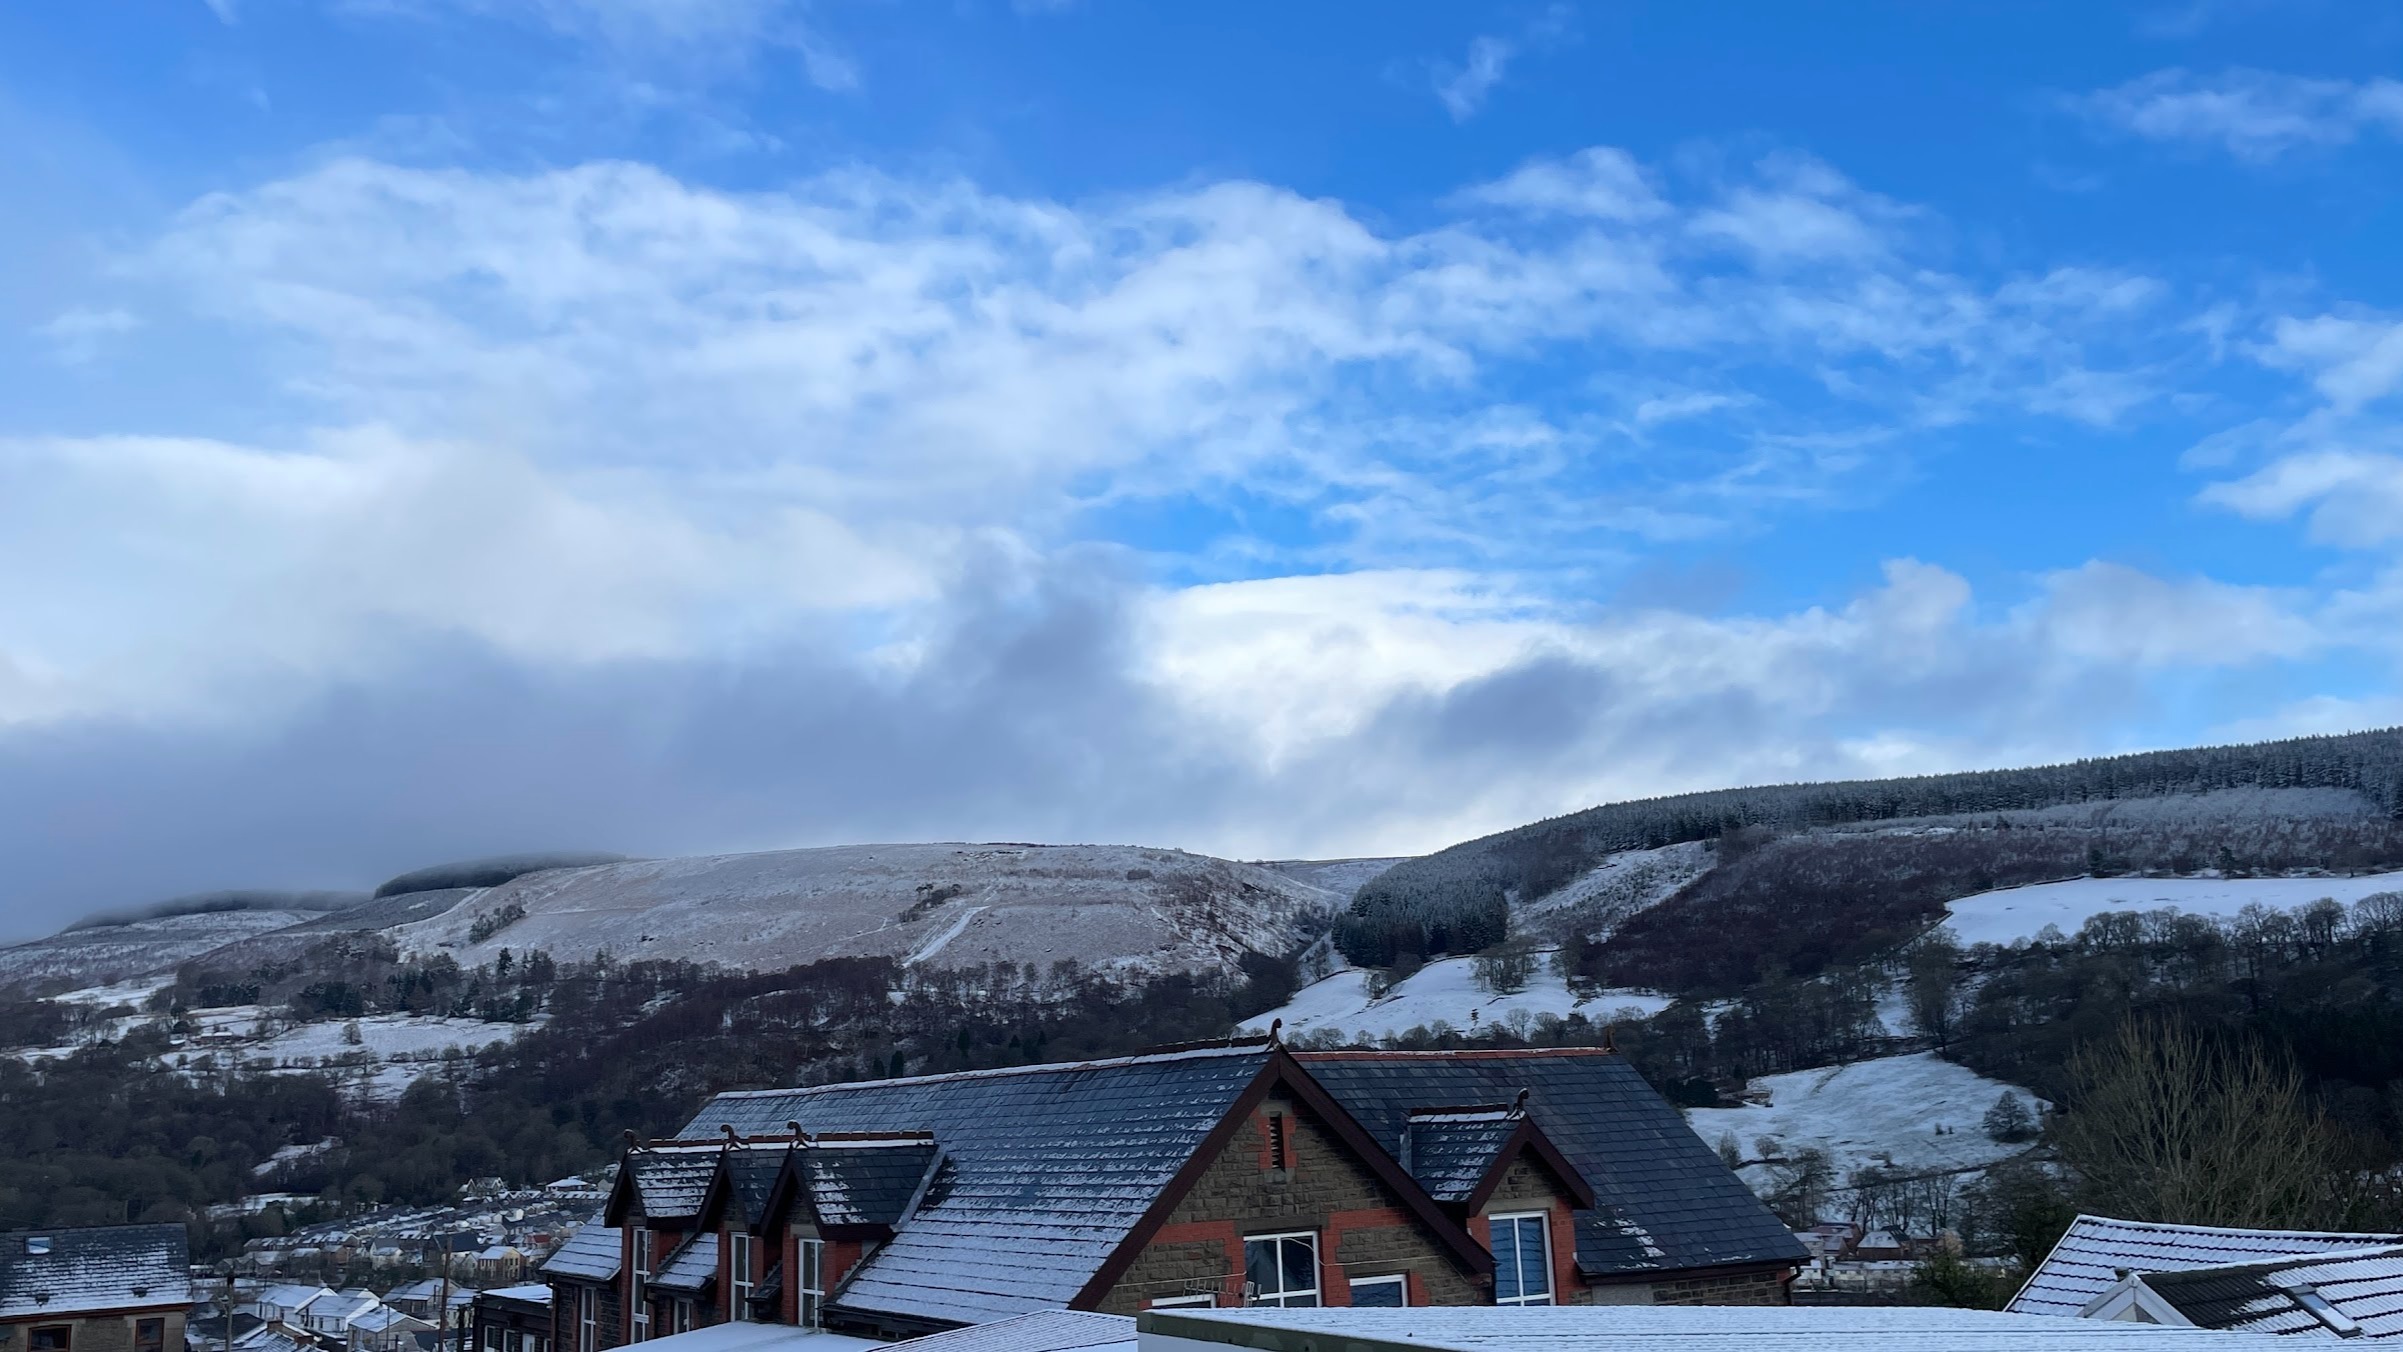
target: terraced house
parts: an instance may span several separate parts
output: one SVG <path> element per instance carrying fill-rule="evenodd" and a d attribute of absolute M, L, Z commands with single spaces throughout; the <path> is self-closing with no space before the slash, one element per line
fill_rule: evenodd
<path fill-rule="evenodd" d="M 560 1352 L 591 1352 L 720 1321 L 761 1320 L 895 1338 L 1057 1308 L 1123 1313 L 1168 1307 L 1638 1303 L 1783 1303 L 1803 1248 L 1620 1057 L 1602 1050 L 1296 1053 L 1265 1039 L 1188 1047 L 1106 1061 L 719 1095 L 673 1139 L 628 1150 L 606 1210 L 546 1264 Z"/>

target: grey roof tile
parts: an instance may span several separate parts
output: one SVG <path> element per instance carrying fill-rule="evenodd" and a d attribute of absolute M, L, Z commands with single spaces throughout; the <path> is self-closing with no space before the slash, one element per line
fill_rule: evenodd
<path fill-rule="evenodd" d="M 2390 1246 L 2266 1262 L 2145 1274 L 2144 1283 L 2198 1327 L 2249 1332 L 2377 1339 L 2403 1337 L 2403 1247 Z M 2346 1322 L 2360 1330 L 2352 1335 L 2340 1331 Z"/>
<path fill-rule="evenodd" d="M 1528 1090 L 1527 1114 L 1595 1191 L 1598 1207 L 1577 1216 L 1578 1265 L 1598 1275 L 1767 1263 L 1800 1263 L 1807 1256 L 1799 1242 L 1621 1056 L 1597 1049 L 1566 1052 L 1364 1052 L 1298 1053 L 1306 1070 L 1390 1151 L 1397 1151 L 1413 1110 L 1440 1104 L 1507 1102 Z"/>
<path fill-rule="evenodd" d="M 1414 1111 L 1409 1117 L 1401 1137 L 1401 1159 L 1412 1176 L 1439 1202 L 1464 1203 L 1492 1169 L 1496 1156 L 1518 1126 L 1519 1118 L 1507 1107 Z"/>
<path fill-rule="evenodd" d="M 0 1232 L 0 1318 L 11 1319 L 139 1307 L 188 1305 L 192 1301 L 186 1233 L 181 1223 Z"/>
<path fill-rule="evenodd" d="M 616 1227 L 606 1225 L 600 1215 L 595 1215 L 580 1226 L 541 1266 L 540 1271 L 546 1276 L 592 1281 L 611 1281 L 619 1275 L 623 1264 L 622 1234 Z"/>
<path fill-rule="evenodd" d="M 810 1134 L 928 1131 L 940 1142 L 945 1162 L 913 1218 L 854 1273 L 836 1304 L 847 1309 L 974 1324 L 1064 1306 L 1088 1282 L 1267 1062 L 1268 1048 L 1250 1043 L 1095 1062 L 719 1096 L 703 1107 L 681 1134 L 688 1139 L 709 1136 L 729 1125 L 746 1137 L 779 1133 L 790 1120 Z"/>
<path fill-rule="evenodd" d="M 651 1281 L 652 1285 L 663 1291 L 698 1294 L 714 1282 L 717 1274 L 719 1242 L 717 1232 L 712 1231 L 695 1234 L 670 1254 Z"/>
<path fill-rule="evenodd" d="M 2266 1261 L 2303 1255 L 2403 1243 L 2403 1235 L 2313 1232 L 2171 1225 L 2080 1215 L 2007 1306 L 2011 1312 L 2073 1316 L 2116 1283 L 2121 1271 L 2153 1273 Z"/>

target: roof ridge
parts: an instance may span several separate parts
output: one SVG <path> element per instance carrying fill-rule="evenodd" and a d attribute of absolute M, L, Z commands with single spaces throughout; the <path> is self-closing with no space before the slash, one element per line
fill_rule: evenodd
<path fill-rule="evenodd" d="M 2089 1222 L 2141 1230 L 2211 1235 L 2233 1235 L 2320 1239 L 2364 1239 L 2372 1242 L 2368 1247 L 2403 1244 L 2403 1235 L 2381 1232 L 2320 1231 L 2285 1230 L 2261 1227 L 2211 1226 L 2133 1220 L 2082 1213 L 2072 1223 L 2070 1229 L 2074 1232 L 2080 1223 Z"/>
<path fill-rule="evenodd" d="M 2282 1256 L 2274 1258 L 2246 1260 L 2206 1266 L 2139 1273 L 2147 1280 L 2214 1276 L 2254 1270 L 2269 1271 L 2378 1257 L 2392 1257 L 2403 1253 L 2403 1241 L 2352 1248 Z"/>
<path fill-rule="evenodd" d="M 1621 1058 L 1614 1050 L 1602 1047 L 1549 1047 L 1536 1048 L 1387 1051 L 1383 1050 L 1353 1050 L 1293 1051 L 1293 1056 L 1304 1062 L 1355 1060 L 1502 1060 L 1589 1057 Z"/>
<path fill-rule="evenodd" d="M 1222 1043 L 1185 1045 L 1166 1050 L 1147 1051 L 1117 1057 L 1075 1062 L 1038 1063 L 1015 1067 L 1000 1067 L 917 1076 L 846 1082 L 814 1086 L 722 1091 L 710 1101 L 820 1095 L 903 1084 L 927 1084 L 1112 1068 L 1133 1065 L 1265 1053 L 1276 1045 L 1264 1037 Z"/>

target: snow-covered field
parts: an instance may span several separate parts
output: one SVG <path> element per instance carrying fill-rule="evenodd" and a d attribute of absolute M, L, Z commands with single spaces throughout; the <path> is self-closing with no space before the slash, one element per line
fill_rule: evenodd
<path fill-rule="evenodd" d="M 283 1067 L 306 1068 L 326 1059 L 364 1053 L 379 1061 L 434 1059 L 453 1046 L 467 1052 L 508 1041 L 524 1030 L 524 1026 L 467 1019 L 394 1015 L 304 1024 L 239 1049 L 244 1060 L 271 1059 Z M 355 1046 L 348 1041 L 348 1029 L 356 1027 L 360 1040 Z"/>
<path fill-rule="evenodd" d="M 1772 1137 L 1787 1152 L 1814 1146 L 1830 1153 L 1840 1180 L 1867 1164 L 1889 1165 L 1913 1172 L 1980 1168 L 2022 1151 L 2025 1145 L 1992 1142 L 1980 1128 L 1983 1116 L 2006 1090 L 2020 1096 L 2034 1113 L 2039 1102 L 2026 1093 L 1924 1052 L 1755 1079 L 1750 1087 L 1770 1094 L 1767 1106 L 1687 1110 L 1687 1120 L 1700 1137 L 1714 1146 L 1731 1131 L 1745 1160 L 1759 1160 L 1759 1140 Z M 1742 1171 L 1748 1182 L 1763 1186 L 1767 1169 L 1755 1162 Z"/>
<path fill-rule="evenodd" d="M 37 992 L 62 986 L 93 987 L 130 982 L 135 978 L 157 973 L 232 942 L 314 919 L 316 911 L 253 910 L 180 915 L 96 926 L 0 948 L 0 989 Z"/>
<path fill-rule="evenodd" d="M 2327 897 L 2347 904 L 2376 893 L 2403 891 L 2403 871 L 2355 877 L 2252 878 L 2085 878 L 1988 892 L 1955 901 L 1948 907 L 1950 928 L 1962 943 L 2006 943 L 2034 937 L 2047 923 L 2067 934 L 2074 934 L 2089 916 L 2113 910 L 2141 912 L 2165 908 L 2225 919 L 2234 917 L 2244 906 L 2257 903 L 2272 909 L 2293 910 Z"/>
<path fill-rule="evenodd" d="M 620 959 L 683 959 L 765 971 L 833 956 L 889 956 L 956 967 L 1003 961 L 1047 967 L 1057 961 L 1154 971 L 1230 969 L 1245 950 L 1280 952 L 1300 938 L 1302 918 L 1334 910 L 1347 896 L 1284 872 L 1171 850 L 1118 846 L 905 844 L 857 846 L 616 863 L 533 874 L 494 888 L 441 915 L 392 930 L 404 950 L 422 955 L 448 951 L 466 966 L 492 960 L 502 948 L 547 950 L 564 962 L 606 951 Z M 471 926 L 515 903 L 525 914 L 478 943 L 470 941 Z"/>
<path fill-rule="evenodd" d="M 1366 972 L 1356 969 L 1339 972 L 1300 990 L 1289 1004 L 1247 1022 L 1245 1029 L 1261 1032 L 1281 1018 L 1285 1037 L 1327 1030 L 1355 1039 L 1378 1039 L 1441 1023 L 1463 1032 L 1510 1021 L 1521 1012 L 1530 1020 L 1548 1014 L 1564 1017 L 1576 1011 L 1600 1023 L 1629 1008 L 1648 1016 L 1668 1007 L 1668 998 L 1646 992 L 1606 991 L 1587 1001 L 1579 1002 L 1543 954 L 1525 991 L 1498 996 L 1476 984 L 1473 958 L 1448 959 L 1431 963 L 1377 1000 L 1369 998 Z"/>

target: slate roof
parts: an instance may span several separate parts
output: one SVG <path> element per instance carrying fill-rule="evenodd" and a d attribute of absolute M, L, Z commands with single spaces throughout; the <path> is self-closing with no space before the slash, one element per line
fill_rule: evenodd
<path fill-rule="evenodd" d="M 615 1228 L 605 1224 L 601 1216 L 597 1215 L 585 1221 L 539 1269 L 546 1277 L 560 1277 L 592 1281 L 612 1281 L 620 1274 L 623 1261 L 622 1234 Z"/>
<path fill-rule="evenodd" d="M 1177 1309 L 1149 1311 L 1138 1317 L 1139 1331 L 1263 1352 L 1294 1352 L 1309 1346 L 1367 1352 L 1396 1348 L 1450 1349 L 1454 1352 L 1817 1352 L 2291 1352 L 2293 1345 L 2264 1336 L 2095 1320 L 2054 1320 L 1995 1312 L 1925 1307 L 1713 1307 L 1575 1306 L 1539 1307 L 1448 1306 L 1401 1309 Z"/>
<path fill-rule="evenodd" d="M 747 1226 L 756 1226 L 761 1222 L 776 1181 L 787 1160 L 790 1148 L 751 1146 L 724 1151 L 722 1170 L 730 1192 L 729 1205 Z"/>
<path fill-rule="evenodd" d="M 904 1341 L 892 1346 L 912 1352 L 1133 1352 L 1137 1342 L 1136 1321 L 1131 1316 L 1056 1309 Z"/>
<path fill-rule="evenodd" d="M 1534 1051 L 1295 1053 L 1307 1071 L 1389 1151 L 1398 1154 L 1413 1110 L 1435 1105 L 1505 1102 L 1528 1090 L 1527 1115 L 1594 1190 L 1598 1206 L 1576 1214 L 1579 1269 L 1598 1276 L 1807 1260 L 1803 1246 L 1620 1056 L 1597 1048 Z"/>
<path fill-rule="evenodd" d="M 186 1306 L 192 1302 L 185 1228 L 180 1224 L 151 1224 L 0 1232 L 0 1319 L 157 1306 Z"/>
<path fill-rule="evenodd" d="M 2387 1246 L 2270 1262 L 2144 1274 L 2143 1283 L 2198 1328 L 2326 1337 L 2390 1338 L 2403 1336 L 2403 1247 Z"/>
<path fill-rule="evenodd" d="M 910 1222 L 856 1269 L 833 1304 L 838 1309 L 957 1323 L 982 1323 L 1064 1306 L 1084 1287 L 1269 1061 L 1272 1048 L 1260 1041 L 1094 1062 L 724 1095 L 706 1104 L 679 1135 L 695 1139 L 729 1126 L 750 1137 L 782 1132 L 791 1120 L 809 1134 L 928 1130 L 942 1143 L 944 1163 Z"/>
<path fill-rule="evenodd" d="M 1409 1115 L 1399 1146 L 1400 1162 L 1438 1202 L 1465 1203 L 1491 1169 L 1496 1156 L 1515 1131 L 1520 1119 L 1506 1106 L 1477 1109 L 1416 1110 Z"/>
<path fill-rule="evenodd" d="M 653 1278 L 651 1284 L 661 1290 L 699 1293 L 716 1279 L 719 1245 L 717 1232 L 701 1232 L 675 1250 Z"/>
<path fill-rule="evenodd" d="M 632 1181 L 644 1216 L 665 1219 L 688 1219 L 697 1214 L 727 1146 L 714 1142 L 701 1144 L 675 1144 L 643 1147 L 629 1152 L 620 1167 Z"/>
<path fill-rule="evenodd" d="M 2403 1236 L 2183 1226 L 2127 1221 L 2081 1214 L 2006 1307 L 2011 1312 L 2073 1317 L 2117 1282 L 2121 1271 L 2150 1273 L 2259 1262 L 2311 1254 L 2403 1243 Z"/>
<path fill-rule="evenodd" d="M 880 1142 L 814 1143 L 796 1153 L 796 1161 L 806 1182 L 809 1195 L 821 1225 L 897 1225 L 916 1196 L 939 1152 L 931 1140 L 895 1140 Z"/>

